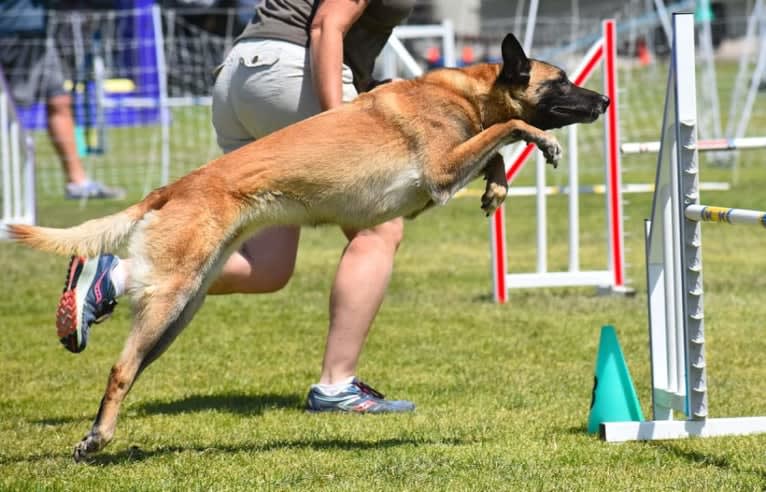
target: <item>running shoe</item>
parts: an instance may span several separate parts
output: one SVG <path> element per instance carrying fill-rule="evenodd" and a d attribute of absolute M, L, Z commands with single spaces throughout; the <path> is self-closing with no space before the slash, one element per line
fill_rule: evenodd
<path fill-rule="evenodd" d="M 126 193 L 124 189 L 120 188 L 107 186 L 102 183 L 95 181 L 88 181 L 80 184 L 72 183 L 67 184 L 66 189 L 66 198 L 71 199 L 121 199 L 125 197 Z"/>
<path fill-rule="evenodd" d="M 59 301 L 56 313 L 56 324 L 58 337 L 67 350 L 77 354 L 86 348 L 89 331 L 92 324 L 102 322 L 111 315 L 117 303 L 115 289 L 110 276 L 112 270 L 120 260 L 115 256 L 107 254 L 96 258 L 72 257 L 69 267 L 65 286 Z"/>
<path fill-rule="evenodd" d="M 384 395 L 356 378 L 338 395 L 326 395 L 313 385 L 309 392 L 307 406 L 309 411 L 316 412 L 341 412 L 364 413 L 383 413 L 410 412 L 416 408 L 413 402 L 405 400 L 386 400 Z"/>

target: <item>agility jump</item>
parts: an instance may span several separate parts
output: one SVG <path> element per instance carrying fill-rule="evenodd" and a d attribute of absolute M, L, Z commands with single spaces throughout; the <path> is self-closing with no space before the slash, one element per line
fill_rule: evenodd
<path fill-rule="evenodd" d="M 697 139 L 697 115 L 694 55 L 694 14 L 674 14 L 672 58 L 666 100 L 651 219 L 646 222 L 646 248 L 653 420 L 645 422 L 610 422 L 601 424 L 600 436 L 607 441 L 652 440 L 702 436 L 740 435 L 766 432 L 766 417 L 709 418 L 708 411 L 703 299 L 701 222 L 714 222 L 738 225 L 766 225 L 766 212 L 700 205 L 699 200 L 699 176 L 698 155 L 703 146 Z M 687 416 L 685 420 L 673 420 L 674 412 Z"/>
<path fill-rule="evenodd" d="M 496 302 L 505 303 L 508 298 L 508 289 L 538 287 L 591 286 L 617 291 L 626 291 L 624 253 L 621 170 L 619 146 L 618 103 L 616 72 L 616 22 L 612 19 L 602 22 L 603 36 L 593 44 L 571 77 L 574 84 L 584 85 L 599 65 L 603 63 L 604 71 L 604 92 L 611 100 L 605 120 L 605 151 L 606 159 L 605 172 L 606 178 L 605 195 L 607 211 L 607 266 L 605 270 L 582 271 L 579 264 L 579 212 L 578 193 L 568 193 L 569 252 L 568 271 L 560 272 L 548 272 L 547 267 L 546 204 L 545 163 L 538 158 L 536 170 L 537 228 L 537 258 L 536 273 L 508 273 L 504 206 L 499 207 L 491 218 L 489 226 L 493 287 L 493 295 Z M 536 149 L 533 143 L 522 147 L 513 156 L 506 156 L 506 178 L 510 185 Z M 579 189 L 577 152 L 569 150 L 568 154 L 569 164 L 569 190 Z M 569 127 L 568 146 L 570 150 L 576 146 L 576 125 Z"/>

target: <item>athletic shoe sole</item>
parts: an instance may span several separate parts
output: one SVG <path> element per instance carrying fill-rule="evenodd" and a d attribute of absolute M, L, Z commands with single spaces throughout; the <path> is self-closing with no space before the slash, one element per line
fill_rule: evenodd
<path fill-rule="evenodd" d="M 77 314 L 83 312 L 83 308 L 89 289 L 95 279 L 99 261 L 87 262 L 85 257 L 73 257 L 70 262 L 66 282 L 56 310 L 56 320 L 57 334 L 61 342 L 69 350 L 76 353 L 83 350 L 82 321 Z M 95 320 L 94 323 L 100 323 L 110 316 L 111 312 Z M 77 289 L 78 284 L 85 288 Z"/>

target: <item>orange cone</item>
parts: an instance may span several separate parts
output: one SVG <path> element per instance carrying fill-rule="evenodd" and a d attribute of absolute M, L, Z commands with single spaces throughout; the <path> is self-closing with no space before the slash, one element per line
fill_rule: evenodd
<path fill-rule="evenodd" d="M 637 53 L 639 62 L 641 66 L 647 66 L 651 64 L 653 60 L 652 61 L 652 56 L 648 49 L 645 41 L 639 40 L 637 43 Z"/>

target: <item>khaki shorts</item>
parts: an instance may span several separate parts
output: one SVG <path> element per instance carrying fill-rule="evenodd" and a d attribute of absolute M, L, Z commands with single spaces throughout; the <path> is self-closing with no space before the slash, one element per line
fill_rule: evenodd
<path fill-rule="evenodd" d="M 218 144 L 224 152 L 229 152 L 270 133 L 319 113 L 321 108 L 313 86 L 309 61 L 309 52 L 306 48 L 289 42 L 267 39 L 249 39 L 238 42 L 228 54 L 223 64 L 219 67 L 213 91 L 212 120 L 217 136 Z M 357 93 L 353 85 L 353 77 L 350 68 L 343 66 L 343 99 L 345 103 L 356 97 Z"/>

